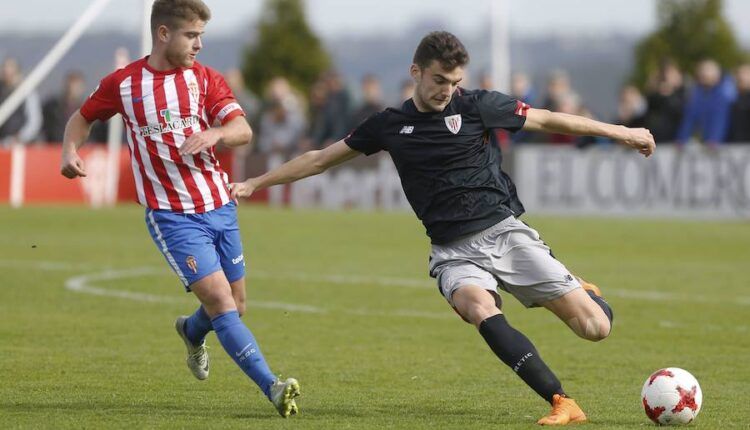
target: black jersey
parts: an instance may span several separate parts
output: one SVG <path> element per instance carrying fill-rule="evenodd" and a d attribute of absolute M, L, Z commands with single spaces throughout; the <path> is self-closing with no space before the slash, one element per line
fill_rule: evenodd
<path fill-rule="evenodd" d="M 353 149 L 368 155 L 384 150 L 389 152 L 397 170 L 406 196 L 417 216 L 424 224 L 427 234 L 435 244 L 446 243 L 465 235 L 482 230 L 512 215 L 519 216 L 524 210 L 510 178 L 501 169 L 502 154 L 499 147 L 489 143 L 488 135 L 491 129 L 501 128 L 514 132 L 523 126 L 528 105 L 495 91 L 467 91 L 459 88 L 446 108 L 441 112 L 419 112 L 411 99 L 406 101 L 400 109 L 390 108 L 369 117 L 345 139 L 345 143 Z"/>

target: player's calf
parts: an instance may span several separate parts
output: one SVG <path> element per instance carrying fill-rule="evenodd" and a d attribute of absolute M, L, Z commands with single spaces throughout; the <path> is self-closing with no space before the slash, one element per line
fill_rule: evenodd
<path fill-rule="evenodd" d="M 568 293 L 555 299 L 542 303 L 543 306 L 551 311 L 563 321 L 580 337 L 592 341 L 599 341 L 605 339 L 609 334 L 611 330 L 611 321 L 609 316 L 595 299 L 594 301 L 590 293 L 581 288 L 576 288 Z"/>

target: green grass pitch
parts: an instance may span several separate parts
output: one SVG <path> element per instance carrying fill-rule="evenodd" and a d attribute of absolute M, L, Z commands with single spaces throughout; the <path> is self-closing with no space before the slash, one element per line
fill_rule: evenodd
<path fill-rule="evenodd" d="M 197 302 L 181 286 L 148 236 L 141 207 L 125 206 L 110 210 L 56 207 L 13 210 L 0 206 L 0 420 L 1 428 L 36 428 L 451 429 L 536 428 L 535 421 L 549 408 L 490 352 L 474 328 L 462 322 L 445 303 L 426 272 L 429 243 L 413 214 L 274 210 L 243 205 L 239 213 L 248 267 L 248 312 L 245 316 L 273 370 L 302 382 L 301 414 L 284 421 L 225 354 L 212 333 L 208 339 L 212 361 L 211 377 L 205 382 L 195 381 L 184 364 L 184 347 L 171 326 L 176 316 L 193 312 Z M 734 222 L 624 220 L 577 218 L 526 217 L 569 269 L 599 285 L 615 310 L 614 334 L 601 343 L 581 340 L 545 309 L 524 309 L 510 296 L 503 294 L 508 320 L 527 335 L 590 417 L 588 428 L 650 428 L 640 404 L 640 387 L 651 371 L 668 366 L 684 367 L 698 377 L 704 393 L 703 409 L 692 428 L 746 428 L 750 419 L 746 396 L 750 373 L 750 223 Z"/>

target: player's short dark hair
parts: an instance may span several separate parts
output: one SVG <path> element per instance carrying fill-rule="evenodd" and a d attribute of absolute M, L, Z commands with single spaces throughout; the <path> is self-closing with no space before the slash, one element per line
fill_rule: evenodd
<path fill-rule="evenodd" d="M 433 31 L 426 35 L 420 42 L 414 54 L 413 63 L 417 65 L 421 68 L 425 68 L 429 66 L 433 60 L 438 61 L 442 67 L 448 70 L 464 66 L 469 63 L 469 56 L 464 46 L 456 36 L 448 32 L 442 31 Z"/>
<path fill-rule="evenodd" d="M 155 35 L 156 31 L 160 25 L 164 25 L 173 30 L 179 28 L 181 21 L 191 22 L 195 20 L 200 20 L 206 22 L 210 20 L 211 16 L 210 8 L 201 0 L 156 0 L 153 4 L 151 14 L 151 27 L 152 35 Z"/>

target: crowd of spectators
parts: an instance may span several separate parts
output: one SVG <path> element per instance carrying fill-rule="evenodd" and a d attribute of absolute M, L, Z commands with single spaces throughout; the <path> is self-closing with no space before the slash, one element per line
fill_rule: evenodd
<path fill-rule="evenodd" d="M 698 64 L 691 74 L 687 74 L 670 61 L 664 61 L 649 79 L 643 92 L 634 85 L 621 87 L 615 117 L 600 119 L 628 126 L 649 128 L 658 143 L 684 144 L 691 140 L 697 140 L 711 147 L 730 142 L 750 143 L 750 63 L 731 71 L 722 70 L 716 61 L 706 59 Z M 352 97 L 347 84 L 339 73 L 332 71 L 323 73 L 307 94 L 298 93 L 286 78 L 279 76 L 270 81 L 263 94 L 255 95 L 248 90 L 239 69 L 225 70 L 226 79 L 246 113 L 255 131 L 256 140 L 253 151 L 287 156 L 307 150 L 321 148 L 341 138 L 368 116 L 388 106 L 397 106 L 412 95 L 413 83 L 410 79 L 402 82 L 399 95 L 387 101 L 377 76 L 369 73 L 360 80 L 356 98 Z M 86 98 L 88 85 L 82 71 L 71 71 L 66 76 L 60 91 L 42 101 L 33 91 L 0 128 L 0 144 L 46 142 L 53 143 L 62 141 L 65 122 Z M 547 76 L 544 91 L 538 91 L 529 75 L 519 72 L 512 74 L 510 92 L 512 96 L 533 106 L 566 113 L 595 117 L 572 86 L 569 75 L 563 70 L 554 70 Z M 533 142 L 583 146 L 602 142 L 594 138 L 579 138 L 563 135 L 544 135 L 520 132 L 513 135 L 499 135 L 500 143 L 504 145 Z M 5 58 L 0 65 L 0 103 L 5 100 L 23 79 L 21 68 L 14 58 Z M 106 123 L 93 127 L 90 141 L 104 142 L 107 136 Z M 478 78 L 478 87 L 492 90 L 490 78 L 485 75 Z M 240 158 L 249 155 L 246 148 Z"/>
<path fill-rule="evenodd" d="M 744 64 L 731 72 L 723 71 L 715 60 L 707 59 L 699 62 L 692 74 L 687 76 L 671 61 L 663 61 L 658 69 L 650 76 L 643 92 L 633 85 L 625 85 L 620 90 L 615 117 L 600 119 L 631 127 L 647 127 L 652 133 L 657 143 L 675 143 L 681 146 L 694 139 L 712 148 L 724 143 L 750 143 L 750 65 Z M 512 79 L 511 93 L 515 97 L 532 105 L 556 111 L 594 117 L 571 86 L 568 74 L 558 69 L 549 75 L 546 90 L 542 97 L 537 97 L 528 77 L 523 74 L 515 74 Z M 530 135 L 521 133 L 509 137 L 514 142 L 544 142 L 556 144 L 574 144 L 580 146 L 598 142 L 598 140 L 585 137 L 577 138 L 561 135 Z"/>

